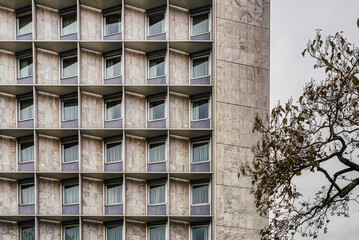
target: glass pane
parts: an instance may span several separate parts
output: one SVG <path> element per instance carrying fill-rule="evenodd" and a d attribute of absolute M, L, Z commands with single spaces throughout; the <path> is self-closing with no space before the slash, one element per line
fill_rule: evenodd
<path fill-rule="evenodd" d="M 106 105 L 106 120 L 110 120 L 117 119 L 121 118 L 121 100 L 117 100 L 115 101 L 107 102 Z"/>
<path fill-rule="evenodd" d="M 69 227 L 65 228 L 65 240 L 79 240 L 79 230 L 78 226 L 74 227 Z"/>
<path fill-rule="evenodd" d="M 160 226 L 158 227 L 151 227 L 150 230 L 150 240 L 165 240 L 166 228 L 165 226 Z"/>
<path fill-rule="evenodd" d="M 204 13 L 206 14 L 199 15 L 192 17 L 192 21 L 193 25 L 192 30 L 192 35 L 198 35 L 200 34 L 209 32 L 209 24 L 208 13 Z"/>
<path fill-rule="evenodd" d="M 31 185 L 25 185 L 21 186 L 21 204 L 31 204 L 35 202 L 35 189 L 33 184 Z"/>
<path fill-rule="evenodd" d="M 64 204 L 75 204 L 79 202 L 79 186 L 77 185 L 73 185 L 75 186 L 65 186 L 64 197 Z"/>
<path fill-rule="evenodd" d="M 122 75 L 121 74 L 121 56 L 117 56 L 119 57 L 109 58 L 111 59 L 106 59 L 106 78 L 110 78 L 118 76 Z"/>
<path fill-rule="evenodd" d="M 32 32 L 32 15 L 25 15 L 27 16 L 19 17 L 18 20 L 18 25 L 19 23 L 18 30 L 18 36 L 28 34 Z"/>
<path fill-rule="evenodd" d="M 19 120 L 22 120 L 33 119 L 33 99 L 26 99 L 28 100 L 24 100 L 20 101 L 20 113 Z"/>
<path fill-rule="evenodd" d="M 73 143 L 68 143 L 63 145 L 64 147 L 64 160 L 65 164 L 67 162 L 77 161 L 78 159 L 78 142 L 71 142 Z"/>
<path fill-rule="evenodd" d="M 165 203 L 165 185 L 161 185 L 159 186 L 151 186 L 150 189 L 150 204 L 158 204 Z"/>
<path fill-rule="evenodd" d="M 164 25 L 165 21 L 164 20 L 164 14 L 159 14 L 161 15 L 150 16 L 149 19 L 149 35 L 153 35 L 157 34 L 165 32 L 164 31 Z"/>
<path fill-rule="evenodd" d="M 118 33 L 122 32 L 121 31 L 121 14 L 112 14 L 114 15 L 107 16 L 106 19 L 106 35 L 110 35 Z"/>
<path fill-rule="evenodd" d="M 76 99 L 72 100 L 66 101 L 63 103 L 63 120 L 66 121 L 70 120 L 74 120 L 78 119 L 78 100 Z"/>
<path fill-rule="evenodd" d="M 33 227 L 28 227 L 24 228 L 21 228 L 21 240 L 35 240 L 35 228 Z"/>
<path fill-rule="evenodd" d="M 120 227 L 112 227 L 107 228 L 107 240 L 122 240 L 122 226 L 118 226 Z"/>
<path fill-rule="evenodd" d="M 208 57 L 205 57 L 201 58 L 193 59 L 193 69 L 192 74 L 194 79 L 195 78 L 204 76 L 208 76 L 209 74 L 209 62 Z"/>
<path fill-rule="evenodd" d="M 21 143 L 20 146 L 21 150 L 20 157 L 20 162 L 22 163 L 34 161 L 34 144 L 33 142 L 30 142 L 26 143 Z"/>
<path fill-rule="evenodd" d="M 153 77 L 163 76 L 165 73 L 165 57 L 159 57 L 161 58 L 150 59 L 149 62 L 149 78 L 155 78 Z"/>
<path fill-rule="evenodd" d="M 120 143 L 111 143 L 106 145 L 107 149 L 106 150 L 106 162 L 110 163 L 113 162 L 121 161 L 122 159 L 122 144 Z"/>
<path fill-rule="evenodd" d="M 195 101 L 193 102 L 193 106 L 192 119 L 195 120 L 205 119 L 209 117 L 209 100 L 207 99 L 203 99 L 205 100 Z"/>
<path fill-rule="evenodd" d="M 122 185 L 118 185 L 116 186 L 108 186 L 107 189 L 107 204 L 117 204 L 122 203 Z"/>
<path fill-rule="evenodd" d="M 208 193 L 209 185 L 203 185 L 199 186 L 193 186 L 192 204 L 202 204 L 207 203 L 209 202 Z"/>
<path fill-rule="evenodd" d="M 70 57 L 72 58 L 67 58 L 63 59 L 63 78 L 67 78 L 75 76 L 77 76 L 77 57 Z"/>
<path fill-rule="evenodd" d="M 194 163 L 199 162 L 209 161 L 209 146 L 208 142 L 203 142 L 205 143 L 201 143 L 193 144 L 193 158 L 192 158 Z"/>
<path fill-rule="evenodd" d="M 33 74 L 33 61 L 32 56 L 20 59 L 19 60 L 19 78 L 23 78 L 32 76 Z"/>
<path fill-rule="evenodd" d="M 165 159 L 165 143 L 164 142 L 160 143 L 150 144 L 150 147 L 149 162 L 155 162 L 164 161 Z"/>
<path fill-rule="evenodd" d="M 153 120 L 165 118 L 165 100 L 159 100 L 157 101 L 153 101 L 149 103 L 149 120 Z"/>
<path fill-rule="evenodd" d="M 63 36 L 75 33 L 77 32 L 77 15 L 76 13 L 72 13 L 64 16 L 62 16 L 62 36 Z"/>
<path fill-rule="evenodd" d="M 194 240 L 208 240 L 208 226 L 203 226 L 205 227 L 201 227 L 193 228 L 192 233 L 193 237 L 191 238 Z"/>

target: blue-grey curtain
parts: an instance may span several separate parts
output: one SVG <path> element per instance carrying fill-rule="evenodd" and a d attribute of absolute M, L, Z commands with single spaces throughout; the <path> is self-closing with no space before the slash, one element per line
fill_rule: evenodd
<path fill-rule="evenodd" d="M 69 162 L 78 160 L 78 142 L 74 142 L 70 143 L 64 144 L 64 162 Z"/>
<path fill-rule="evenodd" d="M 198 15 L 193 17 L 192 20 L 192 25 L 193 23 L 192 30 L 192 35 L 198 35 L 200 34 L 209 32 L 209 22 L 208 13 L 206 13 L 204 14 Z"/>
<path fill-rule="evenodd" d="M 161 119 L 165 117 L 165 102 L 164 100 L 160 100 L 158 101 L 154 101 L 149 103 L 149 120 L 152 120 Z"/>
<path fill-rule="evenodd" d="M 113 143 L 105 145 L 107 146 L 106 153 L 106 162 L 114 162 L 121 161 L 122 159 L 122 144 L 120 142 L 114 143 Z"/>
<path fill-rule="evenodd" d="M 106 105 L 106 120 L 110 120 L 117 119 L 121 118 L 121 100 L 117 100 L 115 101 L 107 102 Z"/>
<path fill-rule="evenodd" d="M 158 186 L 151 186 L 150 189 L 150 204 L 158 204 L 165 203 L 165 185 L 160 185 Z"/>
<path fill-rule="evenodd" d="M 122 240 L 122 226 L 118 226 L 120 227 L 111 227 L 107 228 L 107 240 Z"/>
<path fill-rule="evenodd" d="M 193 238 L 192 236 L 193 240 L 208 240 L 208 226 L 203 226 L 205 227 L 199 227 L 193 228 L 192 232 Z"/>
<path fill-rule="evenodd" d="M 205 119 L 209 117 L 209 106 L 208 99 L 203 99 L 205 100 L 195 101 L 193 103 L 193 111 L 192 116 L 193 120 L 196 120 Z"/>
<path fill-rule="evenodd" d="M 28 34 L 32 32 L 32 14 L 24 16 L 18 18 L 18 36 Z"/>
<path fill-rule="evenodd" d="M 25 227 L 21 228 L 21 240 L 35 240 L 35 228 L 33 227 Z"/>
<path fill-rule="evenodd" d="M 77 185 L 73 185 L 75 186 L 65 186 L 64 199 L 64 203 L 67 204 L 75 204 L 79 202 L 79 186 Z"/>
<path fill-rule="evenodd" d="M 193 146 L 193 162 L 201 162 L 208 161 L 209 159 L 209 146 L 208 142 L 203 142 L 205 143 L 194 143 Z"/>
<path fill-rule="evenodd" d="M 33 99 L 28 99 L 20 101 L 20 120 L 33 119 Z"/>
<path fill-rule="evenodd" d="M 109 58 L 111 59 L 106 59 L 106 78 L 111 78 L 122 75 L 121 74 L 121 56 L 117 56 L 119 57 Z"/>
<path fill-rule="evenodd" d="M 31 185 L 22 185 L 21 188 L 21 204 L 31 204 L 35 202 L 35 189 L 33 184 Z"/>
<path fill-rule="evenodd" d="M 193 204 L 201 204 L 208 203 L 209 201 L 209 195 L 208 193 L 209 187 L 208 183 L 207 185 L 193 186 L 192 203 Z"/>
<path fill-rule="evenodd" d="M 122 203 L 122 185 L 118 185 L 114 186 L 107 186 L 107 204 L 117 204 Z"/>
<path fill-rule="evenodd" d="M 203 57 L 201 58 L 193 59 L 193 74 L 192 72 L 193 78 L 196 78 L 209 75 L 209 58 L 207 57 Z"/>
<path fill-rule="evenodd" d="M 114 14 L 112 15 L 106 16 L 106 33 L 105 31 L 106 36 L 118 33 L 122 32 L 121 31 L 121 14 Z"/>
<path fill-rule="evenodd" d="M 72 58 L 67 58 L 63 59 L 63 78 L 67 78 L 77 76 L 77 57 L 70 57 Z"/>
<path fill-rule="evenodd" d="M 34 160 L 34 144 L 33 142 L 30 142 L 26 143 L 21 143 L 20 146 L 21 149 L 20 160 L 21 163 L 29 162 Z"/>
<path fill-rule="evenodd" d="M 19 58 L 20 66 L 20 70 L 19 75 L 20 73 L 20 78 L 23 78 L 28 77 L 33 75 L 33 61 L 32 56 L 24 58 L 20 59 Z"/>
<path fill-rule="evenodd" d="M 158 143 L 150 144 L 150 151 L 149 162 L 155 162 L 164 161 L 165 159 L 165 144 L 163 141 L 162 143 Z"/>
<path fill-rule="evenodd" d="M 77 226 L 75 227 L 69 227 L 65 228 L 65 240 L 79 240 L 79 227 Z"/>
<path fill-rule="evenodd" d="M 153 35 L 163 33 L 164 31 L 165 22 L 164 19 L 164 14 L 160 14 L 158 15 L 150 16 L 149 19 L 149 35 Z"/>
<path fill-rule="evenodd" d="M 64 102 L 63 113 L 63 120 L 66 121 L 70 120 L 74 120 L 78 119 L 78 105 L 77 98 L 76 100 L 70 101 L 66 101 Z"/>
<path fill-rule="evenodd" d="M 165 73 L 165 57 L 160 57 L 158 58 L 150 59 L 149 62 L 149 78 L 155 78 L 153 77 L 163 76 Z"/>
<path fill-rule="evenodd" d="M 75 33 L 77 32 L 77 15 L 76 13 L 72 13 L 72 14 L 62 16 L 62 36 L 63 36 Z"/>
<path fill-rule="evenodd" d="M 150 228 L 150 240 L 165 240 L 166 232 L 166 227 L 164 226 L 160 226 L 158 227 L 154 227 Z"/>

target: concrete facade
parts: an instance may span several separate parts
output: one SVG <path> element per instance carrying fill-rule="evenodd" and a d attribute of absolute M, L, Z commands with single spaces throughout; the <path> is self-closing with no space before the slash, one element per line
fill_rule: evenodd
<path fill-rule="evenodd" d="M 142 0 L 68 0 L 64 1 L 30 0 L 0 1 L 0 193 L 0 212 L 0 240 L 20 240 L 22 228 L 33 227 L 35 239 L 48 240 L 64 240 L 67 228 L 77 227 L 80 240 L 108 240 L 108 229 L 122 227 L 122 239 L 135 240 L 151 239 L 151 228 L 164 227 L 166 240 L 192 239 L 197 228 L 205 227 L 210 240 L 259 239 L 259 230 L 268 224 L 268 219 L 258 216 L 250 190 L 250 178 L 238 178 L 240 164 L 252 159 L 251 147 L 260 138 L 252 132 L 255 114 L 267 118 L 269 107 L 269 26 L 270 0 Z M 195 35 L 194 23 L 198 16 L 206 19 L 202 24 L 209 28 Z M 21 36 L 19 22 L 31 15 L 31 27 Z M 196 200 L 195 189 L 208 186 L 205 199 Z M 110 198 L 112 187 L 122 190 L 117 198 Z M 160 198 L 151 196 L 157 187 L 164 189 Z M 22 197 L 28 187 L 33 187 L 34 196 Z M 162 23 L 153 28 L 148 25 L 158 21 Z"/>

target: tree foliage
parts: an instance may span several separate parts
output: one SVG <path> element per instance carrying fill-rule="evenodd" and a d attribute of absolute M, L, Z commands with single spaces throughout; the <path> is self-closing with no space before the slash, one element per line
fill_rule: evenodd
<path fill-rule="evenodd" d="M 279 104 L 271 111 L 269 122 L 256 117 L 254 130 L 262 134 L 259 142 L 253 147 L 254 161 L 241 166 L 241 174 L 250 176 L 252 180 L 252 190 L 258 210 L 263 216 L 272 210 L 273 216 L 268 227 L 262 230 L 262 239 L 293 239 L 295 233 L 316 238 L 321 230 L 326 233 L 330 215 L 349 216 L 348 208 L 351 201 L 358 203 L 359 197 L 352 192 L 359 184 L 359 78 L 359 49 L 345 39 L 340 32 L 322 39 L 320 30 L 317 30 L 316 37 L 308 42 L 302 56 L 307 55 L 316 60 L 314 67 L 325 71 L 325 79 L 318 83 L 313 80 L 306 85 L 302 95 L 295 104 L 292 99 L 283 105 Z M 321 175 L 325 180 L 312 199 L 305 200 L 295 184 L 295 180 L 303 177 L 302 173 Z"/>

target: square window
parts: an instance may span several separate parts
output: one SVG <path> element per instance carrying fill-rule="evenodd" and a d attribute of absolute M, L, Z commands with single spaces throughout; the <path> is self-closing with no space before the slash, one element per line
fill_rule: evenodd
<path fill-rule="evenodd" d="M 122 184 L 117 184 L 119 185 L 114 185 L 106 186 L 106 204 L 109 205 L 121 204 L 122 202 Z"/>
<path fill-rule="evenodd" d="M 165 154 L 166 152 L 166 147 L 165 142 L 160 142 L 158 143 L 150 143 L 149 146 L 149 163 L 151 163 L 162 162 L 166 160 Z"/>
<path fill-rule="evenodd" d="M 114 143 L 110 143 L 106 144 L 106 163 L 111 163 L 118 162 L 122 161 L 122 143 L 120 142 L 116 142 Z"/>
<path fill-rule="evenodd" d="M 194 58 L 192 61 L 192 78 L 197 78 L 207 76 L 209 75 L 209 56 L 206 56 L 202 57 Z"/>
<path fill-rule="evenodd" d="M 62 79 L 73 77 L 77 76 L 78 75 L 77 62 L 77 56 L 72 56 L 70 57 L 62 58 Z"/>
<path fill-rule="evenodd" d="M 159 14 L 148 16 L 148 35 L 150 36 L 158 34 L 164 33 L 165 25 L 165 14 L 163 13 L 159 13 Z"/>
<path fill-rule="evenodd" d="M 158 57 L 149 59 L 149 74 L 148 72 L 149 78 L 154 78 L 162 76 L 166 75 L 165 74 L 165 58 L 163 55 L 162 57 Z"/>
<path fill-rule="evenodd" d="M 64 36 L 76 33 L 77 31 L 77 14 L 76 12 L 72 12 L 61 16 L 61 27 L 62 25 L 61 32 L 61 36 Z"/>
<path fill-rule="evenodd" d="M 209 142 L 201 142 L 197 143 L 193 143 L 192 148 L 192 163 L 198 163 L 205 162 L 209 161 Z"/>
<path fill-rule="evenodd" d="M 107 238 L 105 239 L 110 240 L 122 240 L 122 226 L 116 226 L 114 227 L 107 227 L 107 236 L 106 234 Z"/>
<path fill-rule="evenodd" d="M 208 204 L 209 202 L 209 184 L 204 184 L 200 185 L 196 185 L 192 186 L 192 203 L 193 205 Z"/>
<path fill-rule="evenodd" d="M 79 202 L 79 186 L 78 184 L 76 185 L 65 185 L 64 188 L 64 205 L 78 204 Z"/>
<path fill-rule="evenodd" d="M 63 121 L 67 121 L 76 120 L 78 119 L 78 99 L 76 98 L 72 99 L 64 100 L 63 103 Z"/>
<path fill-rule="evenodd" d="M 208 13 L 203 13 L 196 15 L 192 16 L 192 36 L 203 34 L 209 32 L 209 13 L 207 12 Z"/>
<path fill-rule="evenodd" d="M 27 120 L 32 119 L 33 119 L 33 100 L 34 99 L 31 98 L 27 99 L 19 100 L 19 121 Z"/>
<path fill-rule="evenodd" d="M 21 227 L 21 240 L 35 240 L 35 228 L 34 226 L 31 226 L 27 227 Z"/>
<path fill-rule="evenodd" d="M 114 56 L 116 57 L 107 58 L 106 57 L 105 62 L 106 67 L 105 65 L 106 70 L 105 73 L 105 77 L 106 79 L 113 78 L 119 76 L 121 76 L 121 56 Z"/>
<path fill-rule="evenodd" d="M 200 99 L 202 100 L 197 100 L 192 102 L 192 120 L 194 121 L 198 120 L 207 119 L 209 118 L 209 99 Z"/>
<path fill-rule="evenodd" d="M 35 189 L 34 184 L 23 184 L 25 185 L 20 185 L 20 204 L 23 205 L 30 204 L 34 204 L 35 202 Z"/>
<path fill-rule="evenodd" d="M 64 232 L 64 240 L 78 240 L 79 238 L 79 227 L 77 226 L 67 226 L 69 227 L 65 227 Z"/>
<path fill-rule="evenodd" d="M 120 13 L 116 13 L 104 17 L 105 21 L 105 36 L 113 35 L 114 34 L 121 33 L 121 15 Z"/>
<path fill-rule="evenodd" d="M 31 33 L 32 33 L 32 15 L 30 14 L 26 15 L 17 17 L 17 25 L 18 23 L 17 32 L 17 36 L 25 35 Z"/>
<path fill-rule="evenodd" d="M 196 227 L 193 227 L 192 230 L 192 240 L 209 240 L 209 226 L 200 226 Z"/>
<path fill-rule="evenodd" d="M 22 163 L 33 162 L 34 160 L 34 142 L 32 141 L 30 142 L 24 142 L 19 144 L 20 146 L 20 157 L 19 162 Z"/>
<path fill-rule="evenodd" d="M 106 113 L 104 114 L 106 115 L 105 117 L 106 121 L 109 121 L 117 119 L 121 119 L 121 100 L 112 100 L 114 101 L 109 101 L 105 102 Z"/>
<path fill-rule="evenodd" d="M 32 55 L 24 57 L 18 59 L 18 78 L 24 78 L 28 77 L 33 76 L 33 60 Z"/>
<path fill-rule="evenodd" d="M 77 142 L 64 143 L 63 146 L 63 162 L 66 163 L 78 161 L 78 142 L 76 141 Z"/>
<path fill-rule="evenodd" d="M 149 104 L 149 121 L 157 120 L 166 118 L 165 117 L 165 100 L 163 99 L 161 99 L 159 100 L 150 101 Z"/>
<path fill-rule="evenodd" d="M 166 226 L 152 226 L 154 227 L 150 227 L 150 240 L 165 240 L 166 238 Z"/>
<path fill-rule="evenodd" d="M 149 204 L 152 205 L 164 204 L 165 202 L 165 193 L 166 189 L 165 184 L 161 185 L 154 185 L 149 187 Z"/>

